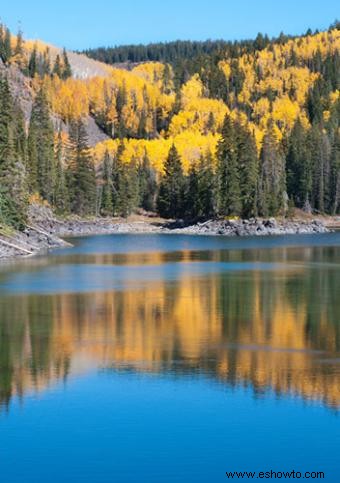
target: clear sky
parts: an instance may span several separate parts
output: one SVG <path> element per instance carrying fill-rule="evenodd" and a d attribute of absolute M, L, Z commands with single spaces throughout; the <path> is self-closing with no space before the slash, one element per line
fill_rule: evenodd
<path fill-rule="evenodd" d="M 20 21 L 26 38 L 36 38 L 71 49 L 132 43 L 143 43 L 181 39 L 202 40 L 209 38 L 216 39 L 222 38 L 228 40 L 247 38 L 254 38 L 259 31 L 267 33 L 271 36 L 277 35 L 282 31 L 289 34 L 299 34 L 305 32 L 308 27 L 321 30 L 328 27 L 335 19 L 340 17 L 340 0 L 161 0 L 59 0 L 55 1 L 41 0 L 2 0 L 0 8 L 1 20 L 9 26 L 12 30 L 16 30 Z"/>

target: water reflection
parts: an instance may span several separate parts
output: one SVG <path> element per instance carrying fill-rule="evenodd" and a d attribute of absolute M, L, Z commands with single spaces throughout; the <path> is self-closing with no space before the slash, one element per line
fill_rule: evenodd
<path fill-rule="evenodd" d="M 287 247 L 281 246 L 264 250 L 259 248 L 179 250 L 150 253 L 68 253 L 28 261 L 2 271 L 0 278 L 0 405 L 8 408 L 14 395 L 23 398 L 26 393 L 42 390 L 55 382 L 95 369 L 116 369 L 190 375 L 204 374 L 222 384 L 251 386 L 257 396 L 265 395 L 269 389 L 280 395 L 297 395 L 309 400 L 316 400 L 336 408 L 340 407 L 340 246 Z M 94 275 L 102 281 L 98 288 Z"/>

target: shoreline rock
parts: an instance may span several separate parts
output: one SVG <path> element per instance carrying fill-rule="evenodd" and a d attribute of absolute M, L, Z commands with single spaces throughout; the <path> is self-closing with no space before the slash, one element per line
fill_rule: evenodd
<path fill-rule="evenodd" d="M 212 235 L 235 236 L 258 236 L 281 235 L 300 234 L 327 233 L 330 231 L 320 220 L 304 221 L 278 221 L 274 218 L 266 219 L 254 219 L 245 220 L 212 220 L 181 228 L 170 230 L 174 233 L 201 234 Z"/>
<path fill-rule="evenodd" d="M 17 232 L 0 234 L 0 260 L 21 257 L 27 257 L 47 252 L 51 249 L 56 248 L 64 248 L 72 245 L 59 237 L 43 231 L 37 227 L 28 226 L 23 232 Z"/>
<path fill-rule="evenodd" d="M 259 236 L 326 233 L 330 231 L 321 220 L 302 221 L 292 220 L 260 219 L 256 218 L 245 220 L 209 220 L 204 222 L 186 225 L 182 222 L 165 223 L 150 221 L 123 221 L 116 219 L 90 219 L 86 220 L 76 217 L 65 219 L 58 219 L 48 207 L 32 204 L 29 215 L 29 226 L 21 233 L 16 232 L 0 235 L 0 260 L 11 258 L 31 256 L 47 252 L 51 249 L 73 246 L 62 238 L 69 238 L 95 235 L 118 234 L 174 234 L 197 235 L 226 236 L 234 237 L 239 236 Z"/>

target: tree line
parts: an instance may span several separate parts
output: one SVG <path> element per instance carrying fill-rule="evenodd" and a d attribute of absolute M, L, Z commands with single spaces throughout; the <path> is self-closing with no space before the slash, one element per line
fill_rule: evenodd
<path fill-rule="evenodd" d="M 245 54 L 253 55 L 266 48 L 272 48 L 277 44 L 282 45 L 292 38 L 300 38 L 287 35 L 282 32 L 278 37 L 270 38 L 265 34 L 259 33 L 255 39 L 251 39 L 235 41 L 216 40 L 196 41 L 178 41 L 133 45 L 125 45 L 110 47 L 102 47 L 85 50 L 81 52 L 93 59 L 112 65 L 123 63 L 161 62 L 170 64 L 173 69 L 176 88 L 179 89 L 194 73 L 200 73 L 205 86 L 211 97 L 226 100 L 228 96 L 226 89 L 225 79 L 219 67 L 219 62 L 227 58 L 237 60 Z M 235 62 L 233 76 L 233 88 L 241 91 L 241 85 L 244 79 Z M 328 29 L 340 29 L 337 19 Z M 319 32 L 308 29 L 303 36 L 310 36 Z M 294 56 L 287 61 L 294 65 L 297 60 Z"/>
<path fill-rule="evenodd" d="M 338 214 L 340 210 L 340 137 L 338 128 L 327 133 L 316 124 L 306 130 L 298 119 L 289 137 L 279 143 L 274 123 L 269 121 L 260 153 L 258 152 L 253 134 L 249 130 L 239 119 L 232 120 L 230 116 L 226 116 L 217 150 L 217 164 L 214 166 L 212 152 L 202 156 L 199 162 L 191 166 L 187 175 L 185 175 L 176 147 L 172 147 L 164 166 L 164 174 L 160 180 L 157 201 L 157 210 L 163 217 L 176 218 L 205 219 L 220 216 L 226 217 L 287 216 L 295 206 L 309 212 Z"/>
<path fill-rule="evenodd" d="M 124 45 L 112 47 L 102 47 L 85 50 L 81 52 L 94 59 L 109 64 L 124 63 L 157 62 L 168 63 L 174 66 L 178 65 L 182 62 L 191 59 L 202 59 L 206 56 L 213 56 L 216 54 L 220 56 L 236 58 L 246 53 L 250 54 L 265 48 L 271 43 L 283 43 L 292 37 L 281 33 L 279 37 L 271 39 L 265 34 L 259 33 L 254 40 L 250 39 L 237 41 L 216 40 L 196 41 L 186 41 L 180 40 L 169 42 L 164 42 L 134 45 Z M 305 35 L 310 35 L 313 33 L 309 30 Z"/>

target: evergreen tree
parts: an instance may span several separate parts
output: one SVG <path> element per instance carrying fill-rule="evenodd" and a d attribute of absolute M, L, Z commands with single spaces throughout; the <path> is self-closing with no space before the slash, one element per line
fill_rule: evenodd
<path fill-rule="evenodd" d="M 247 127 L 243 126 L 241 122 L 237 121 L 235 124 L 235 129 L 237 148 L 237 156 L 239 168 L 240 192 L 242 207 L 242 216 L 245 218 L 253 217 L 257 215 L 258 193 L 258 177 L 259 163 L 256 144 L 254 137 Z"/>
<path fill-rule="evenodd" d="M 58 134 L 58 139 L 56 144 L 55 159 L 55 179 L 54 192 L 53 205 L 55 206 L 57 213 L 64 215 L 69 212 L 69 195 L 67 187 L 66 172 L 65 168 L 64 153 L 64 147 L 62 139 L 61 130 Z"/>
<path fill-rule="evenodd" d="M 113 195 L 112 172 L 112 161 L 108 151 L 106 151 L 104 157 L 102 164 L 103 166 L 102 171 L 103 169 L 102 178 L 102 188 L 100 210 L 100 214 L 104 216 L 113 216 Z"/>
<path fill-rule="evenodd" d="M 121 209 L 121 216 L 128 217 L 138 206 L 140 197 L 139 192 L 138 169 L 135 159 L 132 159 L 130 163 L 123 164 L 123 169 L 122 173 L 120 189 Z"/>
<path fill-rule="evenodd" d="M 0 24 L 0 58 L 3 62 L 4 54 L 4 26 L 1 22 Z"/>
<path fill-rule="evenodd" d="M 52 74 L 60 78 L 62 78 L 63 69 L 62 68 L 61 59 L 59 54 L 57 54 L 54 64 L 52 72 Z"/>
<path fill-rule="evenodd" d="M 186 216 L 193 220 L 194 219 L 202 215 L 201 208 L 200 196 L 199 187 L 199 176 L 197 167 L 194 162 L 190 167 L 188 175 L 186 194 L 185 201 L 185 212 Z"/>
<path fill-rule="evenodd" d="M 28 66 L 28 72 L 30 77 L 34 78 L 37 73 L 38 69 L 37 47 L 35 45 L 30 56 Z"/>
<path fill-rule="evenodd" d="M 311 156 L 312 189 L 311 198 L 311 204 L 313 208 L 322 213 L 328 211 L 330 207 L 330 174 L 331 168 L 330 164 L 331 146 L 327 135 L 317 123 L 315 123 L 310 130 L 309 141 Z"/>
<path fill-rule="evenodd" d="M 215 133 L 215 118 L 213 112 L 210 112 L 209 115 L 206 126 L 206 132 L 207 134 L 211 132 L 211 133 Z"/>
<path fill-rule="evenodd" d="M 287 187 L 289 198 L 294 201 L 295 206 L 302 208 L 309 204 L 311 199 L 312 181 L 312 174 L 310 154 L 308 147 L 308 134 L 303 127 L 299 118 L 295 124 L 291 132 L 288 142 L 288 151 L 286 159 L 287 183 Z"/>
<path fill-rule="evenodd" d="M 323 108 L 322 103 L 321 82 L 319 79 L 309 91 L 306 104 L 307 106 L 307 110 L 309 117 L 311 123 L 317 122 L 321 122 L 322 120 Z"/>
<path fill-rule="evenodd" d="M 181 160 L 175 145 L 172 145 L 164 165 L 164 173 L 161 179 L 157 203 L 158 212 L 165 218 L 178 218 L 183 216 L 185 180 Z"/>
<path fill-rule="evenodd" d="M 82 216 L 94 215 L 96 212 L 96 175 L 93 161 L 88 144 L 88 140 L 84 123 L 81 118 L 70 123 L 69 134 L 69 155 L 68 178 L 71 208 L 72 212 Z"/>
<path fill-rule="evenodd" d="M 337 131 L 333 142 L 331 154 L 331 214 L 335 215 L 340 213 L 340 136 L 339 131 Z"/>
<path fill-rule="evenodd" d="M 288 208 L 287 203 L 285 164 L 285 159 L 280 145 L 276 136 L 274 123 L 271 119 L 268 123 L 267 130 L 263 142 L 260 159 L 259 201 L 259 211 L 262 216 L 274 216 L 282 212 L 286 212 Z"/>
<path fill-rule="evenodd" d="M 31 192 L 38 192 L 42 198 L 52 204 L 53 198 L 55 179 L 54 139 L 54 130 L 50 115 L 49 106 L 44 88 L 42 87 L 39 91 L 33 104 L 29 128 L 28 143 L 28 164 L 29 184 Z"/>
<path fill-rule="evenodd" d="M 8 28 L 1 24 L 0 25 L 0 57 L 2 61 L 6 64 L 8 63 L 12 56 L 11 37 L 11 36 L 10 32 Z"/>
<path fill-rule="evenodd" d="M 139 193 L 138 170 L 135 160 L 133 160 L 129 163 L 125 163 L 122 158 L 125 148 L 124 143 L 122 140 L 113 159 L 112 173 L 113 187 L 113 211 L 115 215 L 125 217 L 129 216 L 138 205 L 139 201 Z"/>
<path fill-rule="evenodd" d="M 13 101 L 13 121 L 14 135 L 13 133 L 14 141 L 14 149 L 26 170 L 28 159 L 27 144 L 27 140 L 25 124 L 25 118 L 18 99 Z"/>
<path fill-rule="evenodd" d="M 214 217 L 216 213 L 216 178 L 214 173 L 213 164 L 213 160 L 212 155 L 210 151 L 208 151 L 205 156 L 201 156 L 198 166 L 198 178 L 199 204 L 200 207 L 198 215 L 200 217 L 206 218 L 206 219 Z"/>
<path fill-rule="evenodd" d="M 22 229 L 25 223 L 27 214 L 27 198 L 25 172 L 23 153 L 19 144 L 16 140 L 16 135 L 18 131 L 17 120 L 15 116 L 15 112 L 21 117 L 17 107 L 14 112 L 14 105 L 7 78 L 4 78 L 0 80 L 0 196 L 1 200 L 0 215 L 2 222 L 9 224 L 18 229 Z"/>
<path fill-rule="evenodd" d="M 41 64 L 41 71 L 42 69 L 41 76 L 43 77 L 46 75 L 50 75 L 51 71 L 51 67 L 50 52 L 49 47 L 47 47 L 44 52 Z"/>
<path fill-rule="evenodd" d="M 124 81 L 122 86 L 118 88 L 117 94 L 116 97 L 116 107 L 118 120 L 118 124 L 116 132 L 117 138 L 121 139 L 125 137 L 127 133 L 127 130 L 124 121 L 123 114 L 123 110 L 127 102 L 127 91 L 126 86 Z"/>
<path fill-rule="evenodd" d="M 14 58 L 15 62 L 23 73 L 26 75 L 27 73 L 27 64 L 24 51 L 24 42 L 22 32 L 19 28 L 18 34 L 17 32 L 16 44 L 14 50 Z"/>
<path fill-rule="evenodd" d="M 155 207 L 155 199 L 157 191 L 157 187 L 156 174 L 152 168 L 146 150 L 142 162 L 138 166 L 139 193 L 140 200 L 139 201 L 139 206 L 147 211 L 154 211 Z"/>
<path fill-rule="evenodd" d="M 66 80 L 67 79 L 72 76 L 72 71 L 71 66 L 69 62 L 68 56 L 65 47 L 63 50 L 63 65 L 61 75 L 62 79 Z"/>
<path fill-rule="evenodd" d="M 123 209 L 124 199 L 124 195 L 122 192 L 122 182 L 124 167 L 123 163 L 122 158 L 125 148 L 124 141 L 121 141 L 119 145 L 116 153 L 113 159 L 112 166 L 112 175 L 113 195 L 112 199 L 113 207 L 113 215 L 121 215 Z"/>
<path fill-rule="evenodd" d="M 171 90 L 172 77 L 171 66 L 167 63 L 165 63 L 163 72 L 162 81 L 162 93 L 166 94 L 170 94 Z"/>
<path fill-rule="evenodd" d="M 235 143 L 236 135 L 233 122 L 228 114 L 227 114 L 222 130 L 222 138 L 219 143 L 217 151 L 218 161 L 218 167 L 217 171 L 218 175 L 218 204 L 219 214 L 223 216 L 237 216 L 241 214 L 242 210 L 240 183 L 240 176 L 237 155 L 237 148 Z"/>
<path fill-rule="evenodd" d="M 19 29 L 18 33 L 17 33 L 15 49 L 14 50 L 14 55 L 17 56 L 22 56 L 23 54 L 23 44 L 24 44 L 22 31 Z"/>
<path fill-rule="evenodd" d="M 141 112 L 140 114 L 138 127 L 137 134 L 137 138 L 142 139 L 144 139 L 148 137 L 147 134 L 147 114 L 144 108 Z"/>

